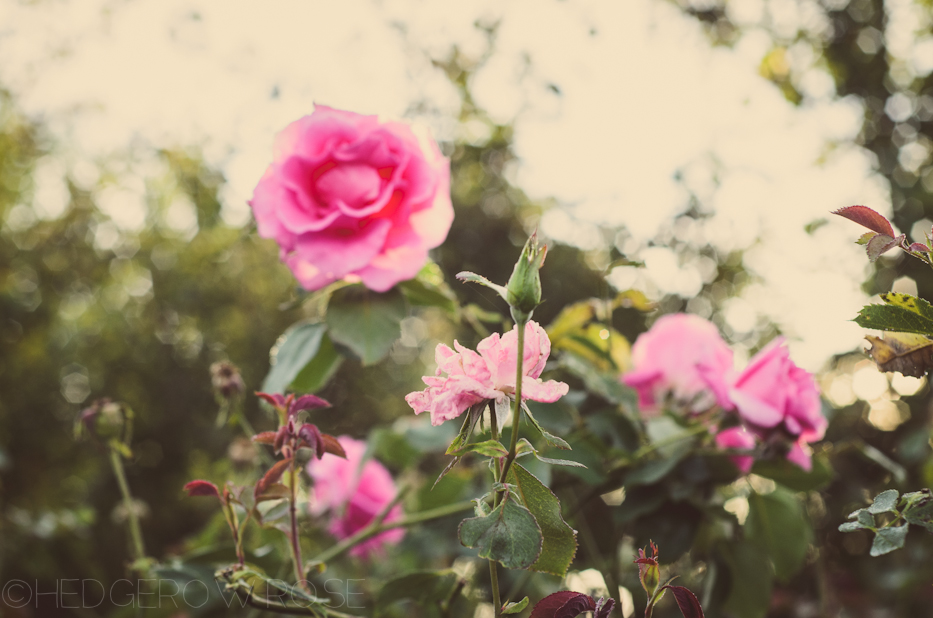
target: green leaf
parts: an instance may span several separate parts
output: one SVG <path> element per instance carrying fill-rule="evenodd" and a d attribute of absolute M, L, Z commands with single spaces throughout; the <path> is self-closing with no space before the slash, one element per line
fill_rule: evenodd
<path fill-rule="evenodd" d="M 559 437 L 555 436 L 547 431 L 539 424 L 530 411 L 527 405 L 523 402 L 522 407 L 527 418 L 532 425 L 541 433 L 548 445 L 565 450 L 571 450 L 570 446 L 566 441 Z"/>
<path fill-rule="evenodd" d="M 398 284 L 399 289 L 403 292 L 409 303 L 414 306 L 426 306 L 439 308 L 453 315 L 458 314 L 459 306 L 456 296 L 444 280 L 443 274 L 439 266 L 433 262 L 428 262 L 422 269 L 415 278 Z"/>
<path fill-rule="evenodd" d="M 875 529 L 875 523 L 873 515 L 866 509 L 860 509 L 849 514 L 847 519 L 855 519 L 855 521 L 847 522 L 840 525 L 838 529 L 842 532 L 850 532 L 861 529 Z"/>
<path fill-rule="evenodd" d="M 490 439 L 482 442 L 468 444 L 453 452 L 448 450 L 447 454 L 458 457 L 470 452 L 474 452 L 487 457 L 504 457 L 508 455 L 508 450 L 502 444 L 495 440 Z"/>
<path fill-rule="evenodd" d="M 516 489 L 524 504 L 532 514 L 540 528 L 543 540 L 540 556 L 531 567 L 532 570 L 549 573 L 563 577 L 574 557 L 577 548 L 576 533 L 562 518 L 560 504 L 555 494 L 522 466 L 516 463 L 509 470 L 508 482 L 515 485 Z"/>
<path fill-rule="evenodd" d="M 552 465 L 582 468 L 586 468 L 585 464 L 572 460 L 549 458 L 540 455 L 527 439 L 521 438 L 517 444 L 516 457 L 521 457 L 530 453 L 539 461 Z"/>
<path fill-rule="evenodd" d="M 499 505 L 485 516 L 469 518 L 462 521 L 458 531 L 460 542 L 466 547 L 479 549 L 479 557 L 498 561 L 508 569 L 526 569 L 534 565 L 542 551 L 542 531 L 531 512 L 526 508 L 518 504 L 509 491 L 505 491 Z"/>
<path fill-rule="evenodd" d="M 446 450 L 446 454 L 451 455 L 464 447 L 468 442 L 477 423 L 482 416 L 485 408 L 488 404 L 490 400 L 486 400 L 470 407 L 467 411 L 459 433 Z"/>
<path fill-rule="evenodd" d="M 933 501 L 928 490 L 905 494 L 903 498 L 907 503 L 903 510 L 903 516 L 909 523 L 921 526 L 933 533 Z"/>
<path fill-rule="evenodd" d="M 524 610 L 529 604 L 529 599 L 526 595 L 521 601 L 508 603 L 503 607 L 500 613 L 504 615 L 517 614 Z"/>
<path fill-rule="evenodd" d="M 277 341 L 270 352 L 270 370 L 265 379 L 262 386 L 262 392 L 273 393 L 283 393 L 299 375 L 306 366 L 314 360 L 321 348 L 327 332 L 327 327 L 324 323 L 304 322 L 299 322 L 289 328 Z"/>
<path fill-rule="evenodd" d="M 318 391 L 326 385 L 338 370 L 344 359 L 335 348 L 329 336 L 325 333 L 321 340 L 317 354 L 302 368 L 289 385 L 290 390 L 299 393 L 312 393 Z"/>
<path fill-rule="evenodd" d="M 744 527 L 746 539 L 764 551 L 772 559 L 777 577 L 785 580 L 797 572 L 803 564 L 809 543 L 812 537 L 812 530 L 795 494 L 779 488 L 773 492 L 765 495 L 754 493 L 748 497 L 749 511 Z"/>
<path fill-rule="evenodd" d="M 854 321 L 862 327 L 880 330 L 914 333 L 928 335 L 933 335 L 933 307 L 925 300 L 906 294 L 894 293 L 882 294 L 881 299 L 886 304 L 874 304 L 863 307 Z"/>
<path fill-rule="evenodd" d="M 896 507 L 899 496 L 898 490 L 890 489 L 882 492 L 875 497 L 872 504 L 866 510 L 872 514 L 877 514 L 887 512 L 896 512 Z"/>
<path fill-rule="evenodd" d="M 833 480 L 835 473 L 825 455 L 818 455 L 813 458 L 812 469 L 808 472 L 785 459 L 760 459 L 755 461 L 752 470 L 755 474 L 768 478 L 789 489 L 796 491 L 810 491 L 820 489 Z"/>
<path fill-rule="evenodd" d="M 723 546 L 724 558 L 730 569 L 732 585 L 723 607 L 730 614 L 744 618 L 764 618 L 771 604 L 772 573 L 767 557 L 758 548 L 747 543 L 734 543 L 729 546 Z"/>
<path fill-rule="evenodd" d="M 870 556 L 880 556 L 903 547 L 904 545 L 909 525 L 905 523 L 901 526 L 881 528 L 876 533 L 870 552 Z"/>
<path fill-rule="evenodd" d="M 421 605 L 442 605 L 449 602 L 459 586 L 461 581 L 459 577 L 454 571 L 448 569 L 439 571 L 420 571 L 407 574 L 390 580 L 382 587 L 377 595 L 375 612 L 377 616 L 385 612 L 388 606 L 403 599 L 410 599 Z"/>
<path fill-rule="evenodd" d="M 361 285 L 354 285 L 337 290 L 330 299 L 327 310 L 326 319 L 333 341 L 346 346 L 361 358 L 363 365 L 372 365 L 385 357 L 401 333 L 400 323 L 407 314 L 407 304 L 404 297 L 400 291 L 393 289 L 385 293 L 377 293 L 367 289 Z"/>

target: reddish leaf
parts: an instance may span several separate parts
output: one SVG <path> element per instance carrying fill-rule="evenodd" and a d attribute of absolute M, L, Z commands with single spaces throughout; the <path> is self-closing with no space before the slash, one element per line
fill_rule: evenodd
<path fill-rule="evenodd" d="M 893 238 L 886 235 L 878 234 L 869 241 L 866 246 L 866 251 L 871 262 L 875 262 L 882 254 L 899 245 L 906 239 L 906 235 L 901 235 L 896 238 Z"/>
<path fill-rule="evenodd" d="M 593 598 L 584 594 L 578 594 L 580 595 L 568 601 L 555 612 L 554 618 L 574 618 L 585 612 L 595 610 L 595 602 Z"/>
<path fill-rule="evenodd" d="M 302 441 L 302 446 L 306 446 L 314 451 L 317 458 L 321 459 L 325 451 L 321 433 L 314 424 L 306 423 L 299 429 L 299 436 Z"/>
<path fill-rule="evenodd" d="M 287 426 L 281 426 L 277 431 L 273 443 L 274 450 L 277 454 L 281 451 L 287 437 L 288 432 L 287 430 Z"/>
<path fill-rule="evenodd" d="M 602 598 L 597 601 L 594 613 L 594 618 L 608 618 L 608 617 L 615 605 L 615 601 L 611 598 L 605 599 Z"/>
<path fill-rule="evenodd" d="M 557 618 L 557 612 L 561 610 L 569 603 L 581 598 L 587 602 L 586 608 L 594 609 L 595 603 L 591 608 L 589 604 L 594 602 L 589 596 L 582 593 L 571 591 L 561 591 L 552 594 L 546 597 L 537 603 L 532 612 L 529 618 Z M 577 613 L 587 611 L 585 607 Z"/>
<path fill-rule="evenodd" d="M 312 394 L 306 394 L 296 399 L 290 406 L 288 411 L 289 417 L 301 411 L 305 410 L 330 407 L 330 403 Z"/>
<path fill-rule="evenodd" d="M 669 589 L 673 595 L 684 617 L 685 618 L 705 618 L 702 608 L 696 596 L 686 587 L 665 585 L 660 590 Z"/>
<path fill-rule="evenodd" d="M 337 438 L 329 434 L 321 434 L 321 438 L 323 446 L 324 452 L 346 459 L 346 455 L 345 451 Z"/>
<path fill-rule="evenodd" d="M 279 480 L 291 463 L 292 459 L 288 458 L 275 463 L 256 484 L 254 490 L 254 496 L 258 497 L 266 493 L 269 487 Z"/>
<path fill-rule="evenodd" d="M 286 404 L 286 399 L 283 395 L 279 394 L 272 394 L 260 392 L 255 392 L 256 396 L 266 401 L 274 407 L 279 408 L 284 408 Z"/>
<path fill-rule="evenodd" d="M 832 213 L 842 216 L 880 234 L 891 237 L 895 236 L 893 229 L 889 221 L 883 216 L 872 209 L 865 206 L 857 205 L 838 209 Z"/>
<path fill-rule="evenodd" d="M 909 245 L 909 250 L 915 252 L 919 252 L 930 253 L 930 248 L 926 244 L 915 242 Z"/>
<path fill-rule="evenodd" d="M 212 496 L 220 498 L 220 493 L 216 485 L 208 481 L 202 480 L 193 480 L 185 485 L 184 489 L 187 493 L 189 497 L 204 496 Z"/>
<path fill-rule="evenodd" d="M 264 501 L 285 498 L 290 496 L 290 489 L 281 483 L 274 483 L 267 487 L 262 494 L 255 497 L 256 503 Z"/>
<path fill-rule="evenodd" d="M 270 445 L 274 444 L 276 436 L 276 432 L 270 431 L 266 431 L 252 436 L 252 440 L 257 443 Z"/>

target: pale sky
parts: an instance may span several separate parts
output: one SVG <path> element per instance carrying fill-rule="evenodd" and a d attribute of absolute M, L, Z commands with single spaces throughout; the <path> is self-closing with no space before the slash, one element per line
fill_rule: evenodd
<path fill-rule="evenodd" d="M 729 303 L 726 318 L 735 331 L 749 330 L 757 315 L 767 315 L 785 330 L 796 362 L 817 371 L 831 354 L 860 348 L 864 331 L 849 320 L 868 299 L 858 288 L 870 270 L 866 256 L 853 242 L 860 232 L 855 225 L 827 213 L 845 205 L 864 204 L 891 215 L 887 182 L 873 173 L 871 154 L 849 144 L 859 130 L 862 110 L 857 101 L 833 101 L 833 83 L 804 48 L 793 48 L 787 58 L 804 76 L 799 85 L 812 101 L 796 109 L 757 70 L 771 42 L 752 27 L 734 49 L 711 48 L 698 23 L 661 0 L 494 0 L 329 0 L 125 0 L 46 0 L 36 3 L 0 2 L 0 83 L 12 90 L 27 113 L 47 121 L 62 150 L 40 166 L 40 179 L 50 179 L 36 197 L 39 212 L 54 217 L 64 194 L 51 180 L 66 169 L 90 189 L 98 186 L 94 162 L 137 145 L 168 146 L 196 144 L 229 178 L 223 216 L 236 224 L 250 216 L 245 202 L 271 157 L 273 134 L 318 104 L 398 118 L 421 102 L 429 113 L 411 118 L 428 125 L 440 140 L 475 137 L 476 128 L 456 125 L 457 94 L 429 59 L 444 56 L 454 43 L 468 56 L 480 56 L 486 40 L 473 23 L 500 23 L 494 54 L 472 83 L 477 101 L 499 122 L 516 122 L 514 182 L 534 198 L 554 198 L 560 206 L 539 222 L 544 235 L 592 248 L 598 223 L 625 224 L 633 235 L 625 249 L 648 263 L 646 270 L 617 269 L 612 280 L 619 286 L 636 285 L 656 296 L 672 290 L 688 295 L 698 291 L 705 271 L 702 263 L 677 264 L 669 251 L 644 245 L 686 205 L 686 186 L 716 213 L 702 230 L 677 230 L 710 240 L 721 249 L 748 248 L 746 264 L 765 281 Z M 158 171 L 156 160 L 140 155 L 125 169 L 116 169 L 120 184 L 99 189 L 102 206 L 120 228 L 138 228 L 142 177 Z M 778 29 L 823 29 L 810 0 L 733 0 L 727 6 L 738 23 L 753 23 L 767 10 Z M 831 221 L 811 236 L 803 233 L 804 224 L 826 216 Z M 178 226 L 193 225 L 182 203 L 174 212 Z"/>

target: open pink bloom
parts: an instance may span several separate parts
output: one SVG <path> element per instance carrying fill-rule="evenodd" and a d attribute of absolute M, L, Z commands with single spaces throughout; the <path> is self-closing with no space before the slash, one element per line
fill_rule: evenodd
<path fill-rule="evenodd" d="M 744 427 L 739 426 L 727 429 L 720 432 L 716 435 L 715 440 L 718 447 L 725 449 L 737 449 L 748 450 L 754 448 L 756 444 L 756 437 Z M 746 474 L 751 470 L 754 459 L 752 456 L 740 455 L 730 456 L 731 460 L 742 473 Z"/>
<path fill-rule="evenodd" d="M 808 471 L 811 465 L 808 443 L 821 439 L 825 433 L 827 421 L 822 412 L 818 388 L 811 374 L 794 364 L 791 360 L 783 338 L 779 337 L 759 352 L 735 381 L 728 393 L 740 416 L 754 427 L 763 429 L 781 428 L 797 438 L 787 458 Z"/>
<path fill-rule="evenodd" d="M 250 201 L 260 236 L 275 239 L 280 246 L 280 256 L 304 288 L 314 290 L 341 279 L 354 279 L 376 291 L 386 291 L 398 282 L 413 278 L 425 264 L 429 250 L 443 243 L 452 222 L 453 210 L 449 193 L 449 164 L 432 140 L 419 140 L 407 125 L 317 105 L 313 113 L 290 124 L 276 137 L 273 161 L 259 182 Z"/>
<path fill-rule="evenodd" d="M 311 514 L 318 516 L 328 511 L 332 514 L 328 531 L 340 540 L 351 536 L 369 524 L 382 509 L 395 498 L 397 492 L 395 483 L 387 469 L 375 459 L 363 460 L 367 447 L 366 443 L 347 436 L 339 436 L 338 440 L 346 453 L 346 459 L 335 457 L 325 457 L 319 460 L 311 458 L 306 469 L 314 484 L 310 506 Z M 381 551 L 383 545 L 398 543 L 404 535 L 404 529 L 395 528 L 384 532 L 353 548 L 350 553 L 356 556 L 368 556 Z M 383 521 L 387 523 L 398 521 L 403 515 L 401 505 L 395 505 Z"/>
<path fill-rule="evenodd" d="M 659 318 L 649 330 L 638 337 L 632 349 L 633 370 L 622 376 L 622 382 L 638 391 L 640 408 L 644 411 L 655 412 L 671 399 L 675 405 L 699 412 L 717 403 L 726 410 L 732 407 L 726 394 L 733 363 L 732 351 L 722 339 L 715 325 L 699 316 L 687 314 L 671 314 Z"/>
<path fill-rule="evenodd" d="M 426 376 L 422 379 L 428 388 L 408 394 L 406 400 L 417 415 L 428 410 L 433 426 L 457 417 L 471 406 L 486 400 L 493 400 L 501 407 L 515 394 L 517 357 L 517 326 L 502 336 L 495 333 L 484 339 L 477 346 L 478 353 L 464 347 L 455 341 L 453 350 L 443 344 L 437 345 L 435 357 L 438 366 L 435 376 Z M 522 391 L 522 398 L 542 402 L 554 402 L 568 392 L 568 384 L 556 381 L 543 381 L 539 379 L 550 352 L 550 341 L 544 329 L 534 321 L 529 321 L 525 327 Z"/>

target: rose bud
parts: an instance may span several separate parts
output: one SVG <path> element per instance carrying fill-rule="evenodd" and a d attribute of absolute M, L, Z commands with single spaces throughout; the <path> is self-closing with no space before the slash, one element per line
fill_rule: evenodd
<path fill-rule="evenodd" d="M 520 257 L 514 267 L 513 272 L 506 286 L 506 299 L 512 309 L 513 316 L 517 322 L 524 322 L 530 319 L 533 311 L 541 302 L 541 287 L 539 271 L 544 262 L 547 250 L 546 245 L 538 246 L 536 232 L 527 240 Z"/>
<path fill-rule="evenodd" d="M 242 394 L 245 390 L 245 385 L 237 367 L 231 363 L 226 361 L 221 361 L 211 364 L 210 369 L 212 386 L 215 392 L 221 397 L 225 399 L 231 399 Z"/>

